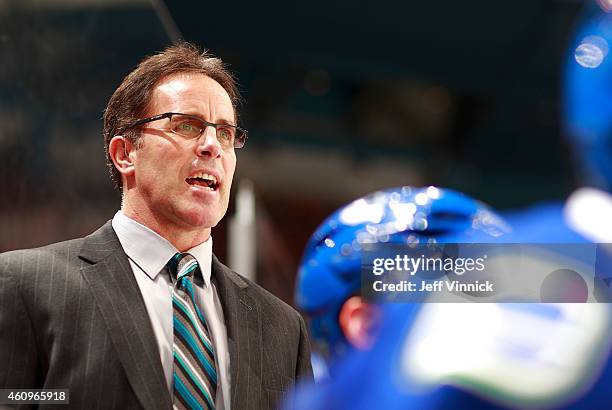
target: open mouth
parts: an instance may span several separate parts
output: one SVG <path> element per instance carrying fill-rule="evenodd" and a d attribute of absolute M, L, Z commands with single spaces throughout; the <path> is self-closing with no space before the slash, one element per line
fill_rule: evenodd
<path fill-rule="evenodd" d="M 194 185 L 201 186 L 207 188 L 212 191 L 218 190 L 219 184 L 216 177 L 212 175 L 204 173 L 199 173 L 186 178 L 185 181 L 190 185 Z"/>

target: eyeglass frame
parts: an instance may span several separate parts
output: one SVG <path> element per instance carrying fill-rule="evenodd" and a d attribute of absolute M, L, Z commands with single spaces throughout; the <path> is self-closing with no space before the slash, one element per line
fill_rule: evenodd
<path fill-rule="evenodd" d="M 234 138 L 233 148 L 238 149 L 243 148 L 248 138 L 248 132 L 246 129 L 230 124 L 218 124 L 212 123 L 194 115 L 174 112 L 167 112 L 146 118 L 137 120 L 119 130 L 119 134 L 137 126 L 167 118 L 171 121 L 172 115 L 179 115 L 194 119 L 202 123 L 207 127 L 209 126 L 215 128 L 215 136 L 218 126 L 224 126 L 234 128 L 244 136 L 241 138 Z M 171 129 L 166 130 L 183 138 L 188 138 L 178 133 Z M 242 141 L 242 145 L 236 147 L 236 142 L 239 142 Z M 205 126 L 203 130 L 197 138 L 201 136 L 205 129 Z"/>

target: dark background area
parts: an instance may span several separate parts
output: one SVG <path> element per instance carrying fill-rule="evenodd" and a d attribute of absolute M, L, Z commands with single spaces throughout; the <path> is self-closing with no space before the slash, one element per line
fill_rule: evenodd
<path fill-rule="evenodd" d="M 252 180 L 257 202 L 257 278 L 262 285 L 291 302 L 293 282 L 303 246 L 320 221 L 339 206 L 373 190 L 402 185 L 437 185 L 463 191 L 503 211 L 566 196 L 572 189 L 571 162 L 560 134 L 560 70 L 567 51 L 572 25 L 585 2 L 553 0 L 490 1 L 355 1 L 263 2 L 231 1 L 222 2 L 119 0 L 0 1 L 0 251 L 36 246 L 87 234 L 111 217 L 121 204 L 119 194 L 113 189 L 104 164 L 101 114 L 113 90 L 140 59 L 171 44 L 177 34 L 206 48 L 229 63 L 236 74 L 246 101 L 241 111 L 241 124 L 251 132 L 247 147 L 238 153 L 237 181 Z M 215 251 L 223 260 L 227 252 L 227 222 L 214 229 Z"/>

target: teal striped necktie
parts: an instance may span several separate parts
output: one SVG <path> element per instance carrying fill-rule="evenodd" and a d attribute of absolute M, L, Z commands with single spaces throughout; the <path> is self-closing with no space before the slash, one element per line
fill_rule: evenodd
<path fill-rule="evenodd" d="M 173 409 L 214 409 L 217 385 L 217 372 L 215 362 L 215 354 L 211 336 L 206 319 L 195 302 L 193 283 L 193 276 L 199 269 L 198 262 L 192 255 L 177 253 L 170 259 L 168 265 L 171 273 L 176 280 L 172 291 L 174 340 L 173 351 L 174 360 L 173 381 Z"/>

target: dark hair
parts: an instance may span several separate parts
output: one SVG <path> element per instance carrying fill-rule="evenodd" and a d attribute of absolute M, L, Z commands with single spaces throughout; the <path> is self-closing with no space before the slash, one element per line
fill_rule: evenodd
<path fill-rule="evenodd" d="M 222 61 L 211 54 L 206 50 L 201 50 L 194 44 L 184 42 L 168 47 L 163 52 L 144 58 L 131 73 L 127 75 L 111 97 L 108 103 L 103 116 L 106 159 L 112 179 L 118 189 L 122 187 L 121 175 L 115 167 L 110 157 L 108 148 L 111 139 L 123 129 L 144 116 L 148 109 L 152 92 L 160 80 L 174 74 L 183 73 L 198 73 L 206 75 L 220 84 L 228 94 L 232 102 L 236 118 L 238 117 L 237 108 L 241 98 L 233 75 Z M 123 135 L 138 146 L 140 135 L 137 129 L 130 129 L 125 131 Z"/>

